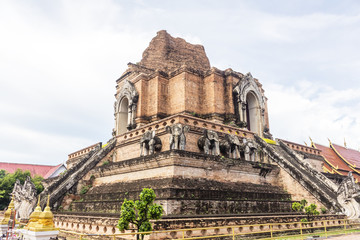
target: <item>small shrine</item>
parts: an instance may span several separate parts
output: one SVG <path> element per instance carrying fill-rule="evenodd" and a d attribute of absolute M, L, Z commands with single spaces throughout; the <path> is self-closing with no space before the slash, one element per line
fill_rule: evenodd
<path fill-rule="evenodd" d="M 37 206 L 34 211 L 30 216 L 28 224 L 24 228 L 20 230 L 24 240 L 46 240 L 55 239 L 59 233 L 59 229 L 55 228 L 54 219 L 53 221 L 54 216 L 50 209 L 49 196 L 48 197 L 47 204 L 43 212 L 41 211 L 40 202 L 40 196 L 38 201 Z"/>
<path fill-rule="evenodd" d="M 12 196 L 11 201 L 6 211 L 5 210 L 4 218 L 1 220 L 0 225 L 0 232 L 1 236 L 5 236 L 8 234 L 12 233 L 14 229 L 18 227 L 18 223 L 17 223 L 15 218 L 16 214 L 13 198 Z"/>

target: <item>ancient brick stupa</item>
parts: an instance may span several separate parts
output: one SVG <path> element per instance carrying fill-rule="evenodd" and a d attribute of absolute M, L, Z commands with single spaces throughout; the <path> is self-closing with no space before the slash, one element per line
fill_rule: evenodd
<path fill-rule="evenodd" d="M 272 140 L 268 118 L 267 99 L 259 81 L 249 73 L 243 74 L 230 69 L 222 70 L 211 67 L 203 46 L 191 44 L 180 38 L 174 38 L 165 31 L 160 31 L 144 52 L 141 60 L 138 64 L 129 63 L 127 69 L 117 80 L 114 109 L 115 123 L 112 139 L 104 146 L 100 143 L 78 151 L 69 155 L 68 166 L 69 170 L 49 185 L 42 194 L 51 193 L 50 204 L 62 211 L 54 218 L 57 226 L 65 229 L 93 233 L 114 233 L 118 231 L 115 227 L 123 199 L 137 199 L 142 188 L 153 188 L 157 196 L 157 202 L 163 205 L 165 212 L 163 220 L 157 222 L 157 228 L 179 228 L 187 226 L 189 221 L 195 227 L 197 223 L 194 219 L 207 219 L 209 226 L 225 219 L 230 224 L 236 223 L 233 217 L 250 216 L 259 215 L 287 214 L 291 212 L 292 202 L 304 199 L 335 212 L 341 212 L 341 207 L 337 199 L 337 186 L 316 169 L 320 160 L 316 149 L 304 146 L 303 150 L 308 154 L 301 155 L 281 141 Z M 257 222 L 267 222 L 267 217 L 257 218 Z"/>

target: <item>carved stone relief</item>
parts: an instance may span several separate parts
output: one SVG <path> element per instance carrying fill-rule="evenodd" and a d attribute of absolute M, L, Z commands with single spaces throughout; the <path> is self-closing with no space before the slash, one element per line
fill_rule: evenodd
<path fill-rule="evenodd" d="M 337 199 L 339 203 L 343 208 L 343 212 L 348 216 L 348 218 L 354 219 L 360 217 L 360 189 L 359 185 L 356 184 L 353 176 L 351 172 L 349 172 L 347 177 L 342 181 L 339 187 L 337 192 L 338 196 Z"/>
<path fill-rule="evenodd" d="M 198 141 L 198 147 L 206 154 L 214 155 L 216 156 L 220 155 L 220 147 L 218 134 L 214 131 L 205 129 L 204 132 L 203 136 L 200 137 Z"/>
<path fill-rule="evenodd" d="M 162 144 L 160 138 L 156 136 L 156 132 L 154 131 L 146 131 L 143 135 L 140 140 L 140 156 L 144 156 L 151 155 L 155 153 L 155 151 L 160 151 L 162 147 Z"/>
<path fill-rule="evenodd" d="M 35 186 L 31 181 L 30 177 L 28 176 L 25 181 L 23 185 L 22 186 L 19 180 L 17 180 L 14 186 L 12 194 L 14 198 L 14 201 L 15 209 L 17 212 L 17 216 L 21 219 L 28 219 L 34 208 L 37 202 L 37 191 Z"/>
<path fill-rule="evenodd" d="M 185 150 L 186 141 L 185 132 L 186 134 L 189 130 L 189 126 L 183 126 L 182 124 L 178 123 L 176 124 L 171 125 L 173 126 L 168 126 L 166 127 L 166 131 L 171 134 L 169 142 L 171 151 L 173 149 Z"/>

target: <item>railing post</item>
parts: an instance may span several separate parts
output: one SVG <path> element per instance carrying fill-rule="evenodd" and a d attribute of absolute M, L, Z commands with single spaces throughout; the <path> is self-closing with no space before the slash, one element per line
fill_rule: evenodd
<path fill-rule="evenodd" d="M 325 237 L 327 238 L 327 234 L 326 221 L 323 221 L 325 233 Z"/>
<path fill-rule="evenodd" d="M 273 239 L 273 227 L 270 223 L 270 227 L 271 239 Z"/>
<path fill-rule="evenodd" d="M 303 240 L 303 235 L 302 226 L 302 222 L 300 222 L 300 230 L 301 240 Z"/>
<path fill-rule="evenodd" d="M 235 234 L 234 227 L 232 227 L 233 240 L 235 240 Z"/>
<path fill-rule="evenodd" d="M 182 234 L 184 240 L 185 238 L 185 233 L 183 229 Z"/>
<path fill-rule="evenodd" d="M 344 229 L 346 232 L 346 219 L 344 219 Z"/>
<path fill-rule="evenodd" d="M 83 235 L 80 235 L 80 240 L 82 240 Z"/>

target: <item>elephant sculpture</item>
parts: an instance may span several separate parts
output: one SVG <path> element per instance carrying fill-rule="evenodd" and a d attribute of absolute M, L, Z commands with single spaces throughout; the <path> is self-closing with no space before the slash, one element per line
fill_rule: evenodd
<path fill-rule="evenodd" d="M 225 138 L 222 142 L 221 140 L 220 146 L 221 150 L 229 157 L 231 158 L 238 159 L 240 158 L 240 152 L 243 146 L 238 137 L 234 135 L 227 134 L 226 133 Z"/>
<path fill-rule="evenodd" d="M 140 140 L 140 156 L 145 156 L 154 154 L 155 151 L 160 151 L 162 146 L 162 144 L 160 138 L 156 136 L 156 135 L 155 131 L 146 131 L 143 135 Z"/>
<path fill-rule="evenodd" d="M 256 156 L 256 151 L 257 149 L 255 144 L 252 140 L 248 140 L 244 138 L 243 141 L 244 146 L 244 150 L 245 160 L 248 161 L 253 161 L 254 163 Z"/>
<path fill-rule="evenodd" d="M 219 140 L 218 134 L 214 131 L 205 129 L 204 131 L 204 135 L 199 138 L 198 143 L 198 147 L 206 154 L 214 155 L 216 156 L 220 155 Z"/>
<path fill-rule="evenodd" d="M 186 141 L 185 132 L 186 134 L 189 130 L 189 126 L 184 126 L 180 123 L 176 123 L 178 124 L 173 124 L 172 126 L 168 126 L 166 127 L 166 131 L 171 134 L 169 142 L 171 151 L 173 149 L 185 150 Z"/>

